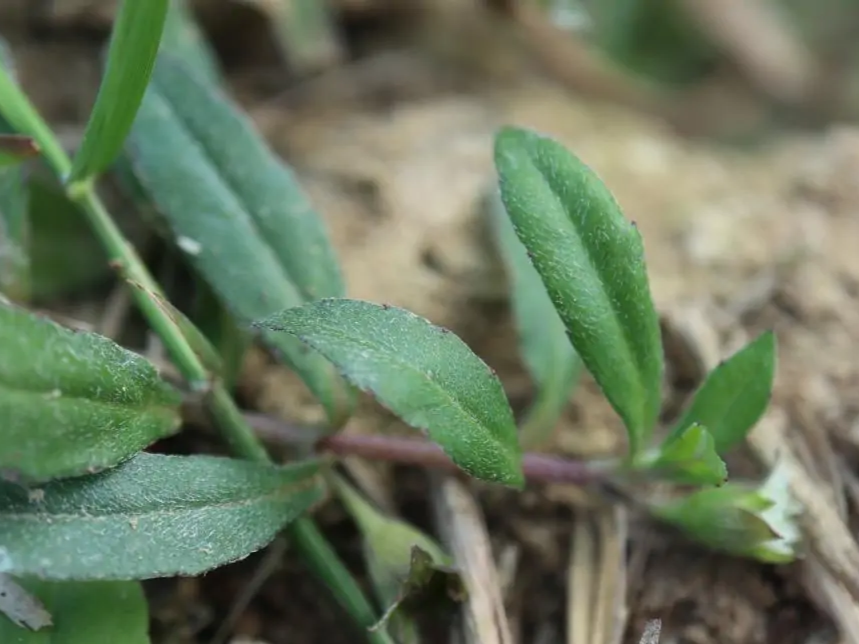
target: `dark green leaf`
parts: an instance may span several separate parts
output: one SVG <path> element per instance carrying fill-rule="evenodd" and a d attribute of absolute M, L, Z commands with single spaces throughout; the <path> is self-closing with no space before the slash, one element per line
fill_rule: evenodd
<path fill-rule="evenodd" d="M 343 292 L 339 269 L 322 225 L 287 169 L 278 161 L 228 99 L 199 80 L 178 61 L 162 55 L 128 142 L 136 177 L 167 220 L 175 241 L 240 322 L 255 320 L 304 302 L 306 298 Z M 355 395 L 322 357 L 308 351 L 295 338 L 265 334 L 266 341 L 283 354 L 325 406 L 333 424 L 339 424 L 350 414 Z"/>
<path fill-rule="evenodd" d="M 498 245 L 506 265 L 511 288 L 511 300 L 519 332 L 521 349 L 525 363 L 537 388 L 537 398 L 529 410 L 520 432 L 521 441 L 524 448 L 539 445 L 548 439 L 563 411 L 575 382 L 581 372 L 582 363 L 569 341 L 565 327 L 553 305 L 540 276 L 534 268 L 496 192 L 491 198 L 489 206 Z"/>
<path fill-rule="evenodd" d="M 279 530 L 321 499 L 324 490 L 317 476 L 318 464 L 312 461 L 284 467 L 209 456 L 166 456 L 141 453 L 116 468 L 91 476 L 52 482 L 39 490 L 28 490 L 9 483 L 0 484 L 0 548 L 7 572 L 55 580 L 140 579 L 179 575 L 194 575 L 245 557 L 269 543 Z"/>
<path fill-rule="evenodd" d="M 180 422 L 178 392 L 161 380 L 153 366 L 143 358 L 96 334 L 75 332 L 13 306 L 0 303 L 0 469 L 7 477 L 36 482 L 58 477 L 73 476 L 113 466 L 162 437 L 174 433 Z"/>
<path fill-rule="evenodd" d="M 677 483 L 700 485 L 722 485 L 728 478 L 727 467 L 716 451 L 713 437 L 702 425 L 694 424 L 686 427 L 684 431 L 668 439 L 656 453 L 656 458 L 648 467 Z"/>
<path fill-rule="evenodd" d="M 0 616 L 0 641 L 4 644 L 149 644 L 149 620 L 147 602 L 140 583 L 128 581 L 66 582 L 53 582 L 34 579 L 27 579 L 19 582 L 43 602 L 53 618 L 53 625 L 37 632 L 27 631 Z"/>
<path fill-rule="evenodd" d="M 203 80 L 214 85 L 220 84 L 222 80 L 220 71 L 215 54 L 207 42 L 187 5 L 187 0 L 172 0 L 169 4 L 159 51 L 171 54 L 181 59 Z M 123 151 L 119 156 L 112 169 L 125 193 L 145 215 L 150 215 L 153 208 L 151 200 L 142 187 L 133 172 L 127 152 Z"/>
<path fill-rule="evenodd" d="M 246 211 L 256 230 L 279 262 L 288 277 L 306 299 L 343 296 L 344 285 L 338 262 L 322 220 L 316 212 L 291 170 L 271 151 L 236 105 L 217 89 L 205 84 L 183 63 L 172 57 L 161 56 L 152 78 L 158 94 L 169 106 L 174 116 L 199 146 L 225 186 Z"/>
<path fill-rule="evenodd" d="M 96 285 L 112 275 L 107 256 L 79 208 L 58 188 L 33 178 L 28 183 L 28 215 L 30 223 L 29 245 L 31 292 L 33 301 L 41 302 Z"/>
<path fill-rule="evenodd" d="M 496 136 L 495 157 L 503 202 L 514 226 L 569 333 L 573 346 L 628 429 L 631 452 L 635 455 L 654 427 L 660 409 L 663 357 L 658 318 L 651 299 L 641 237 L 635 226 L 625 219 L 610 192 L 588 167 L 555 141 L 521 129 L 505 127 Z"/>
<path fill-rule="evenodd" d="M 776 357 L 776 341 L 773 332 L 765 332 L 714 369 L 696 393 L 690 406 L 673 430 L 672 435 L 677 435 L 692 423 L 699 423 L 707 427 L 715 442 L 715 450 L 721 454 L 743 440 L 765 411 L 769 403 L 774 380 Z"/>
<path fill-rule="evenodd" d="M 113 28 L 105 74 L 85 131 L 81 147 L 74 158 L 68 182 L 72 183 L 88 181 L 106 170 L 117 158 L 133 122 L 151 75 L 168 9 L 169 0 L 123 0 Z"/>
<path fill-rule="evenodd" d="M 494 372 L 455 335 L 406 310 L 357 300 L 329 298 L 283 311 L 254 324 L 259 327 L 293 334 L 334 363 L 352 383 L 364 390 L 370 391 L 386 406 L 410 425 L 428 431 L 430 437 L 441 446 L 456 464 L 474 477 L 522 487 L 521 455 L 514 419 L 500 382 Z"/>

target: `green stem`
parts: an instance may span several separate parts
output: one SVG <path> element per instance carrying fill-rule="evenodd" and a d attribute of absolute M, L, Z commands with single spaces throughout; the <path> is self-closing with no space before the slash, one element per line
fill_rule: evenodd
<path fill-rule="evenodd" d="M 18 132 L 32 136 L 40 146 L 42 155 L 56 175 L 66 186 L 66 195 L 81 207 L 89 223 L 113 263 L 117 264 L 125 277 L 142 285 L 144 289 L 132 288 L 133 297 L 152 327 L 160 337 L 182 375 L 193 386 L 208 385 L 209 375 L 178 327 L 165 311 L 149 296 L 150 292 L 160 294 L 161 290 L 133 248 L 126 240 L 95 192 L 93 181 L 71 186 L 65 183 L 71 170 L 71 161 L 52 131 L 5 69 L 0 66 L 0 112 Z M 339 603 L 362 628 L 368 628 L 377 622 L 372 606 L 324 536 L 310 518 L 302 517 L 288 526 L 287 533 L 314 573 L 327 584 Z M 208 398 L 208 408 L 220 431 L 237 455 L 261 462 L 272 462 L 269 455 L 242 416 L 234 401 L 222 384 L 213 383 Z M 367 638 L 373 644 L 394 644 L 386 633 L 367 631 Z"/>

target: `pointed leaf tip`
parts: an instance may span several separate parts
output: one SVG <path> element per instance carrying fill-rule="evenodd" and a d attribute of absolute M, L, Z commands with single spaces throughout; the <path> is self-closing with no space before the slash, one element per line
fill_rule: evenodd
<path fill-rule="evenodd" d="M 181 395 L 160 378 L 154 366 L 142 357 L 95 333 L 76 332 L 20 308 L 0 303 L 0 410 L 3 438 L 0 442 L 0 468 L 13 478 L 32 483 L 98 471 L 114 466 L 159 439 L 174 433 L 179 428 Z"/>
<path fill-rule="evenodd" d="M 505 126 L 498 131 L 495 141 L 495 159 L 502 199 L 519 239 L 528 250 L 533 266 L 537 270 L 579 356 L 627 427 L 633 455 L 651 434 L 660 410 L 663 353 L 657 315 L 651 298 L 641 237 L 636 227 L 625 218 L 612 195 L 592 170 L 554 140 L 524 129 Z"/>
<path fill-rule="evenodd" d="M 293 334 L 337 366 L 346 378 L 359 388 L 372 392 L 378 400 L 410 425 L 427 431 L 431 439 L 439 444 L 457 465 L 474 477 L 518 487 L 524 484 L 519 443 L 513 415 L 500 382 L 494 372 L 455 335 L 404 309 L 357 300 L 329 298 L 286 310 L 256 323 L 258 327 Z"/>
<path fill-rule="evenodd" d="M 690 425 L 696 423 L 704 425 L 713 436 L 716 452 L 723 453 L 742 441 L 762 416 L 769 404 L 774 383 L 776 360 L 776 339 L 773 331 L 766 331 L 712 370 L 694 396 L 687 410 L 675 426 L 672 436 L 682 432 Z"/>

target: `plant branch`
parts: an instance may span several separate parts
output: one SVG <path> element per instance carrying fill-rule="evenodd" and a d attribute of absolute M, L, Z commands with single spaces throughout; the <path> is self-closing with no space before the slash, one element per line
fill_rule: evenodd
<path fill-rule="evenodd" d="M 79 205 L 114 266 L 119 269 L 122 275 L 145 287 L 131 289 L 135 301 L 166 347 L 182 376 L 197 390 L 208 389 L 207 408 L 217 427 L 237 455 L 261 462 L 271 462 L 269 455 L 247 424 L 223 384 L 210 381 L 209 374 L 176 324 L 147 292 L 161 294 L 161 290 L 132 246 L 128 243 L 95 192 L 94 181 L 70 186 L 67 182 L 72 164 L 50 128 L 6 71 L 0 65 L 0 111 L 18 132 L 33 137 L 50 167 L 64 185 L 67 197 Z M 367 629 L 378 621 L 374 609 L 324 536 L 310 517 L 301 517 L 287 527 L 287 534 L 313 571 L 325 582 L 340 604 L 360 626 Z M 374 644 L 394 644 L 386 633 L 366 630 L 366 637 Z"/>
<path fill-rule="evenodd" d="M 330 453 L 340 456 L 354 456 L 374 460 L 417 465 L 427 468 L 456 473 L 461 471 L 440 447 L 426 440 L 374 435 L 370 436 L 340 434 L 324 435 L 318 430 L 296 426 L 264 414 L 245 412 L 244 417 L 249 425 L 263 438 L 271 442 L 292 445 L 313 445 L 317 451 Z M 604 460 L 587 461 L 569 459 L 553 455 L 527 452 L 523 457 L 522 465 L 526 480 L 535 483 L 566 483 L 578 485 L 604 482 L 614 469 L 612 461 Z"/>

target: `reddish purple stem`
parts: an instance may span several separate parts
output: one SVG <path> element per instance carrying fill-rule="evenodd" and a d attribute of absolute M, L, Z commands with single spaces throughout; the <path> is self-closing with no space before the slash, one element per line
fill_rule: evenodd
<path fill-rule="evenodd" d="M 371 436 L 336 434 L 321 437 L 317 430 L 298 427 L 261 414 L 245 414 L 246 419 L 259 434 L 270 441 L 290 444 L 303 443 L 314 443 L 317 450 L 343 456 L 355 456 L 367 459 L 417 465 L 428 468 L 457 472 L 461 471 L 438 446 L 425 440 L 375 435 Z M 548 454 L 526 453 L 523 457 L 523 469 L 526 480 L 533 482 L 567 483 L 581 485 L 603 480 L 607 472 L 596 463 L 569 459 Z"/>

